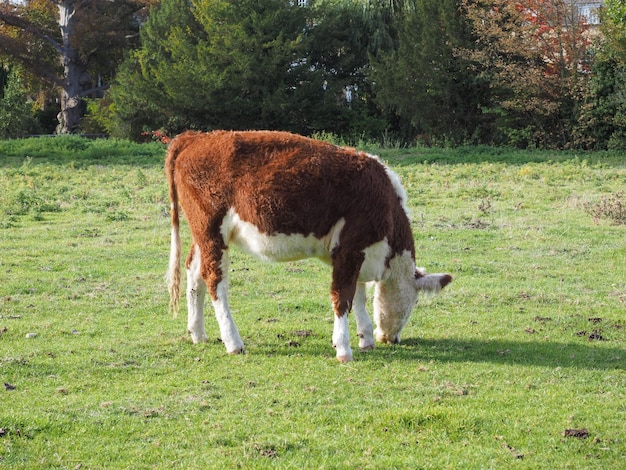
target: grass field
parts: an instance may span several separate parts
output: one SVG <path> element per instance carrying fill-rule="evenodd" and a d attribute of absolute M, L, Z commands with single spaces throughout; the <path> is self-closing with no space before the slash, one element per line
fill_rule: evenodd
<path fill-rule="evenodd" d="M 439 297 L 423 299 L 403 332 L 403 343 L 359 354 L 351 321 L 355 363 L 338 365 L 331 345 L 332 319 L 329 297 L 330 270 L 315 260 L 267 265 L 236 252 L 232 254 L 231 305 L 248 354 L 227 356 L 209 306 L 208 345 L 192 345 L 186 334 L 186 308 L 176 320 L 169 313 L 164 277 L 169 251 L 168 194 L 162 166 L 164 150 L 160 145 L 68 138 L 0 142 L 0 468 L 116 469 L 191 468 L 313 468 L 335 469 L 626 468 L 626 177 L 626 155 L 604 153 L 584 154 L 509 151 L 489 148 L 376 150 L 400 175 L 409 194 L 419 264 L 431 271 L 449 271 L 456 279 Z"/>

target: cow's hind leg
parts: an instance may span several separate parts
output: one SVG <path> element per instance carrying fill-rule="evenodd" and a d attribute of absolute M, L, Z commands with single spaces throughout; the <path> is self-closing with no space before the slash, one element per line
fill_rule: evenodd
<path fill-rule="evenodd" d="M 357 334 L 359 338 L 359 349 L 362 351 L 374 350 L 375 344 L 373 333 L 373 325 L 366 309 L 366 283 L 358 282 L 354 298 L 353 307 L 356 319 L 357 327 Z"/>
<path fill-rule="evenodd" d="M 201 255 L 198 246 L 194 244 L 187 260 L 187 289 L 186 293 L 188 309 L 188 332 L 190 333 L 193 343 L 207 342 L 207 336 L 205 330 L 204 313 L 203 311 L 205 296 L 207 290 L 206 285 L 201 275 Z"/>
<path fill-rule="evenodd" d="M 221 337 L 228 353 L 233 354 L 244 353 L 244 345 L 237 328 L 232 317 L 228 301 L 228 280 L 229 260 L 228 251 L 225 249 L 220 250 L 219 261 L 215 259 L 207 259 L 205 263 L 205 271 L 204 276 L 208 286 L 217 321 L 219 325 Z"/>

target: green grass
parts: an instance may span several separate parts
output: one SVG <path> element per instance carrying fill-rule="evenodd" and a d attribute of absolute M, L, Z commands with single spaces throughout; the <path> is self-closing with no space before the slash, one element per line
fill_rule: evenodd
<path fill-rule="evenodd" d="M 330 468 L 623 468 L 626 450 L 626 226 L 611 218 L 593 217 L 590 208 L 626 188 L 626 159 L 623 155 L 524 152 L 485 148 L 380 150 L 382 156 L 401 176 L 409 194 L 419 264 L 431 271 L 450 271 L 456 279 L 440 297 L 423 299 L 403 332 L 403 343 L 357 354 L 355 363 L 338 365 L 331 347 L 332 319 L 329 297 L 330 271 L 316 260 L 267 265 L 235 252 L 231 268 L 231 304 L 248 354 L 229 357 L 218 340 L 217 326 L 208 307 L 208 344 L 195 346 L 186 338 L 185 308 L 177 319 L 171 317 L 163 278 L 170 248 L 167 191 L 162 165 L 164 150 L 161 146 L 64 138 L 0 142 L 0 468 Z M 586 430 L 587 434 L 571 437 L 565 430 Z"/>

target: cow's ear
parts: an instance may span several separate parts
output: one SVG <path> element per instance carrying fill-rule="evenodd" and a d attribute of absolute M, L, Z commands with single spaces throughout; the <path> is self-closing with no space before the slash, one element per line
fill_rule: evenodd
<path fill-rule="evenodd" d="M 452 282 L 453 278 L 451 275 L 447 274 L 440 274 L 439 283 L 440 281 L 441 287 L 442 289 Z"/>
<path fill-rule="evenodd" d="M 415 273 L 415 280 L 417 291 L 430 292 L 434 293 L 438 292 L 448 285 L 452 280 L 452 275 L 440 273 L 434 274 L 426 274 L 422 269 L 417 269 Z"/>

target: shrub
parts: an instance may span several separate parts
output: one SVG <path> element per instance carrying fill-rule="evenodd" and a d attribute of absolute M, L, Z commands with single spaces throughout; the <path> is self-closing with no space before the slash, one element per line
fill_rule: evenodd
<path fill-rule="evenodd" d="M 599 223 L 603 219 L 607 219 L 615 224 L 621 225 L 626 224 L 626 192 L 623 190 L 614 194 L 604 197 L 598 202 L 594 204 L 588 204 L 586 208 L 587 212 L 593 217 L 595 223 Z"/>

